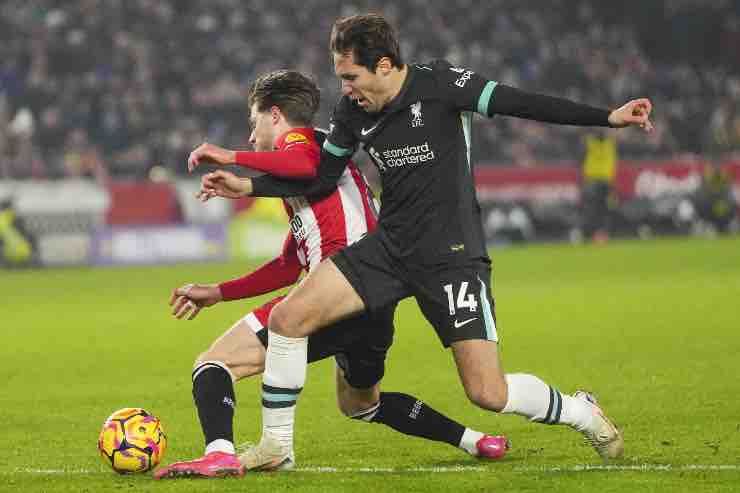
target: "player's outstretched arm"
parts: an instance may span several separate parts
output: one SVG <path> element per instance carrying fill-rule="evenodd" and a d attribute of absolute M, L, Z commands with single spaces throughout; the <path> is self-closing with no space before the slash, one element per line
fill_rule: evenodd
<path fill-rule="evenodd" d="M 302 268 L 296 253 L 297 245 L 291 232 L 289 232 L 284 242 L 282 252 L 280 256 L 265 264 L 253 272 L 242 277 L 229 281 L 224 282 L 218 285 L 224 301 L 243 299 L 261 295 L 295 284 L 300 276 Z"/>
<path fill-rule="evenodd" d="M 173 291 L 169 303 L 172 308 L 172 313 L 176 318 L 181 319 L 187 316 L 187 320 L 193 320 L 203 308 L 215 305 L 220 302 L 251 298 L 293 285 L 300 276 L 302 269 L 296 254 L 297 247 L 293 235 L 289 232 L 284 242 L 281 255 L 252 272 L 244 276 L 217 284 L 187 284 Z"/>
<path fill-rule="evenodd" d="M 350 154 L 338 155 L 328 150 L 326 144 L 321 152 L 316 178 L 312 180 L 299 180 L 280 178 L 266 175 L 253 178 L 251 183 L 252 187 L 251 195 L 257 197 L 275 197 L 310 196 L 325 194 L 334 190 L 350 158 Z"/>
<path fill-rule="evenodd" d="M 598 108 L 561 98 L 526 92 L 503 84 L 497 84 L 490 97 L 487 114 L 491 116 L 497 114 L 534 120 L 548 123 L 565 124 L 585 126 L 599 126 L 620 128 L 632 125 L 637 125 L 648 131 L 652 130 L 653 126 L 649 118 L 652 107 L 650 100 L 644 98 L 631 101 L 616 110 Z"/>
<path fill-rule="evenodd" d="M 276 176 L 298 179 L 308 179 L 315 178 L 317 170 L 318 154 L 313 148 L 297 147 L 286 149 L 262 152 L 254 151 L 236 151 L 224 148 L 208 143 L 203 143 L 190 153 L 188 160 L 188 171 L 191 172 L 202 163 L 214 164 L 221 166 L 234 164 Z"/>

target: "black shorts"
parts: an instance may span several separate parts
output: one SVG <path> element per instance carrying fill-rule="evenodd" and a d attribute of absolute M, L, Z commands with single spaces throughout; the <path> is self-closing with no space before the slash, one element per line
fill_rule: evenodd
<path fill-rule="evenodd" d="M 378 311 L 346 319 L 326 327 L 308 337 L 308 362 L 310 363 L 334 356 L 338 365 L 343 371 L 348 384 L 354 388 L 363 389 L 374 386 L 383 378 L 386 355 L 393 342 L 395 305 L 389 305 Z M 256 309 L 244 318 L 266 348 L 268 344 L 267 322 L 271 308 L 284 298 L 279 297 Z"/>
<path fill-rule="evenodd" d="M 488 258 L 474 259 L 463 262 L 441 263 L 431 267 L 410 262 L 403 262 L 393 256 L 384 236 L 376 231 L 342 250 L 331 258 L 364 302 L 370 313 L 381 312 L 387 306 L 394 306 L 403 298 L 413 296 L 427 320 L 431 323 L 443 345 L 448 348 L 452 342 L 477 339 L 498 341 L 493 298 L 491 294 L 491 266 Z"/>

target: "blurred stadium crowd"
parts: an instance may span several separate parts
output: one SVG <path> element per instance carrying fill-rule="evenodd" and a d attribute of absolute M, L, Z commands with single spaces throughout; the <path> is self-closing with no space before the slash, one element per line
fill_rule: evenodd
<path fill-rule="evenodd" d="M 322 121 L 323 126 L 340 91 L 328 57 L 327 41 L 334 18 L 370 10 L 383 12 L 400 29 L 406 61 L 428 61 L 439 57 L 467 66 L 494 79 L 526 89 L 605 106 L 640 96 L 653 97 L 657 131 L 647 140 L 636 131 L 617 134 L 623 158 L 669 158 L 687 154 L 737 153 L 740 149 L 740 3 L 736 0 L 605 1 L 587 0 L 453 0 L 363 1 L 317 0 L 289 1 L 249 0 L 4 0 L 0 28 L 0 178 L 91 176 L 103 181 L 109 176 L 143 178 L 155 164 L 182 174 L 187 153 L 203 140 L 243 147 L 249 132 L 245 110 L 245 87 L 257 74 L 270 69 L 293 67 L 315 75 L 323 92 Z M 474 136 L 478 161 L 524 165 L 580 158 L 582 131 L 504 118 L 495 125 L 478 125 Z"/>

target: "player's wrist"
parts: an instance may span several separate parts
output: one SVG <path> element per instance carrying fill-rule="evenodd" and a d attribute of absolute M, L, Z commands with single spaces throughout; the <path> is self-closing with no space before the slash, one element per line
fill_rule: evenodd
<path fill-rule="evenodd" d="M 211 298 L 214 302 L 214 304 L 224 301 L 225 299 L 222 286 L 223 286 L 223 283 L 211 285 L 210 284 L 209 289 L 211 293 Z"/>
<path fill-rule="evenodd" d="M 240 180 L 240 190 L 239 192 L 242 197 L 250 196 L 253 192 L 253 186 L 251 178 L 244 178 Z"/>
<path fill-rule="evenodd" d="M 624 125 L 623 124 L 617 113 L 617 110 L 610 111 L 607 121 L 608 120 L 609 127 L 616 128 L 620 128 Z"/>

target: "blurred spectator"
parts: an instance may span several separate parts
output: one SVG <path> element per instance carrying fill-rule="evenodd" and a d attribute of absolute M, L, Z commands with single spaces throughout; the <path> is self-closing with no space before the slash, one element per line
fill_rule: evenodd
<path fill-rule="evenodd" d="M 472 67 L 491 78 L 529 90 L 565 96 L 596 105 L 617 104 L 639 95 L 653 97 L 658 131 L 648 139 L 638 132 L 619 132 L 620 153 L 626 158 L 659 158 L 706 151 L 737 152 L 740 148 L 740 2 L 733 0 L 671 0 L 604 2 L 593 0 L 490 0 L 484 4 L 470 0 L 393 2 L 389 0 L 313 0 L 272 2 L 260 0 L 4 0 L 0 28 L 0 103 L 0 177 L 61 177 L 71 170 L 62 157 L 72 141 L 86 140 L 100 162 L 83 172 L 92 176 L 107 168 L 116 177 L 142 178 L 157 164 L 182 174 L 187 151 L 206 138 L 231 146 L 244 145 L 249 132 L 243 115 L 245 86 L 261 71 L 290 67 L 314 74 L 323 92 L 320 124 L 325 125 L 339 91 L 327 51 L 328 33 L 336 17 L 367 11 L 381 11 L 402 31 L 403 51 L 408 62 L 443 58 Z M 528 164 L 577 158 L 582 130 L 500 118 L 491 125 L 477 126 L 475 140 L 477 161 Z"/>
<path fill-rule="evenodd" d="M 710 164 L 705 167 L 703 176 L 702 185 L 695 195 L 694 201 L 697 212 L 700 219 L 710 224 L 716 231 L 727 232 L 737 215 L 736 203 L 733 196 L 732 185 L 732 178 L 716 164 Z"/>
<path fill-rule="evenodd" d="M 585 141 L 586 151 L 582 166 L 582 206 L 583 232 L 586 237 L 598 241 L 604 241 L 608 239 L 610 231 L 610 216 L 617 205 L 616 198 L 613 188 L 618 160 L 617 143 L 611 131 L 599 129 L 586 136 Z"/>
<path fill-rule="evenodd" d="M 99 183 L 104 184 L 107 180 L 107 173 L 103 164 L 98 148 L 94 144 L 90 143 L 86 130 L 79 128 L 75 128 L 68 134 L 63 154 L 63 159 L 65 176 L 70 177 L 94 177 Z"/>

